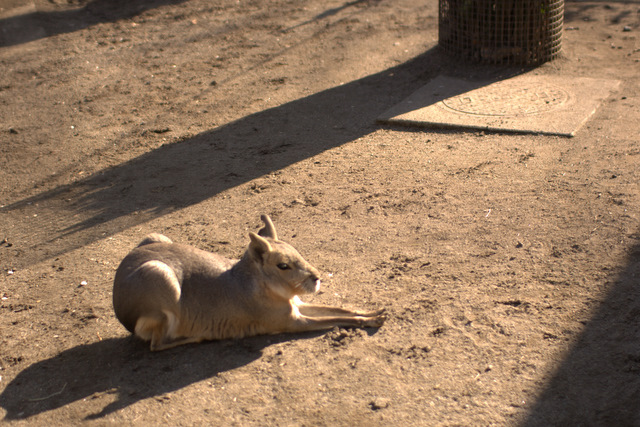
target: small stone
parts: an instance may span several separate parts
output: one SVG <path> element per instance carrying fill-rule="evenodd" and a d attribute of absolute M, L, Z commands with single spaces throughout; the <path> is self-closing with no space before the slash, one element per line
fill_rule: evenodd
<path fill-rule="evenodd" d="M 624 26 L 623 29 L 624 32 L 628 32 L 632 31 L 632 28 L 629 26 Z"/>
<path fill-rule="evenodd" d="M 378 410 L 386 408 L 390 405 L 390 400 L 386 398 L 377 397 L 375 398 L 369 402 L 369 407 L 373 410 Z"/>

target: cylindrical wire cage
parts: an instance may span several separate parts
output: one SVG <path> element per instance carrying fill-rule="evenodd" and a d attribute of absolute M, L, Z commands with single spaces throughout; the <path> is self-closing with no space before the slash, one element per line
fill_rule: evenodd
<path fill-rule="evenodd" d="M 439 0 L 439 45 L 447 53 L 457 57 L 491 64 L 516 64 L 537 65 L 556 58 L 560 52 L 564 10 L 564 0 Z"/>

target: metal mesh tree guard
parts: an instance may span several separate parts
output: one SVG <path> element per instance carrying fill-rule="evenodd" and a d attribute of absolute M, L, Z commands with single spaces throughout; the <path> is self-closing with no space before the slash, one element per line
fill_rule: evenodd
<path fill-rule="evenodd" d="M 557 57 L 560 51 L 563 22 L 564 0 L 439 0 L 439 45 L 445 52 L 457 57 L 493 64 L 519 64 L 534 65 L 543 63 Z"/>

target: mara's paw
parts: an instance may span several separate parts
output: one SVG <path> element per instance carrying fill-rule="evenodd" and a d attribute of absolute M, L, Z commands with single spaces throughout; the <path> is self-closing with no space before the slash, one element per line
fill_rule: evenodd
<path fill-rule="evenodd" d="M 372 316 L 365 319 L 363 323 L 365 327 L 372 327 L 377 328 L 382 326 L 386 320 L 387 316 L 383 314 L 377 314 L 379 315 Z"/>

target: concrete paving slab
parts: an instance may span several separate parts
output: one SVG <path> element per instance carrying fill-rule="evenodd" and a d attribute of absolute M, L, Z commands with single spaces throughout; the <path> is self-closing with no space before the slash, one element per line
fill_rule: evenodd
<path fill-rule="evenodd" d="M 446 76 L 439 76 L 379 117 L 379 121 L 385 123 L 424 126 L 454 127 L 497 131 L 574 136 L 580 127 L 594 114 L 600 103 L 610 95 L 621 83 L 617 80 L 612 80 L 577 77 L 525 74 L 495 82 L 474 82 Z"/>

